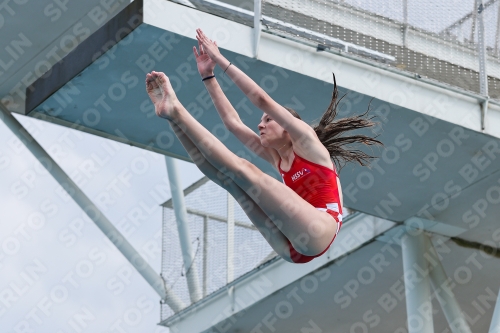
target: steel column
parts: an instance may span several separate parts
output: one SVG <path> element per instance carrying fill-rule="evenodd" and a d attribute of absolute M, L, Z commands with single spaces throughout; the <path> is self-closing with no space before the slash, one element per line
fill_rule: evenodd
<path fill-rule="evenodd" d="M 430 286 L 428 276 L 421 273 L 427 271 L 427 265 L 423 255 L 425 251 L 425 237 L 422 231 L 415 230 L 404 235 L 401 241 L 403 261 L 405 290 L 408 321 L 408 333 L 434 333 L 432 311 L 432 307 Z"/>
<path fill-rule="evenodd" d="M 445 316 L 453 333 L 471 333 L 471 330 L 463 315 L 459 305 L 449 285 L 448 279 L 437 253 L 429 237 L 425 236 L 426 240 L 426 249 L 427 247 L 434 261 L 432 267 L 429 267 L 430 273 L 429 273 L 432 285 L 438 300 L 441 306 Z"/>
<path fill-rule="evenodd" d="M 172 197 L 172 201 L 176 218 L 177 225 L 184 265 L 186 272 L 186 278 L 191 300 L 194 303 L 202 298 L 202 293 L 199 284 L 198 274 L 196 265 L 194 262 L 195 257 L 191 247 L 188 226 L 187 216 L 182 187 L 179 180 L 176 161 L 172 157 L 165 156 Z"/>
<path fill-rule="evenodd" d="M 490 324 L 489 333 L 500 333 L 500 292 L 499 290 L 496 303 L 491 322 Z"/>
<path fill-rule="evenodd" d="M 61 186 L 75 202 L 107 237 L 155 290 L 166 303 L 171 307 L 174 312 L 178 312 L 185 306 L 181 300 L 166 287 L 163 280 L 151 267 L 105 216 L 52 158 L 17 120 L 13 117 L 11 113 L 4 109 L 3 105 L 0 105 L 0 118 L 7 126 Z"/>

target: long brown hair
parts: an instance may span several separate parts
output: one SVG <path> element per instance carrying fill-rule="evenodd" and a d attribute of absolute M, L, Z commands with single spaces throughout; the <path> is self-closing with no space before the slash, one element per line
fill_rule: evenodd
<path fill-rule="evenodd" d="M 334 81 L 334 87 L 330 104 L 317 125 L 312 126 L 322 144 L 326 147 L 330 154 L 331 159 L 335 164 L 338 170 L 342 169 L 348 162 L 356 162 L 362 166 L 369 165 L 370 160 L 377 158 L 366 153 L 358 149 L 354 149 L 346 147 L 348 145 L 360 143 L 370 146 L 375 145 L 379 145 L 383 146 L 383 143 L 376 139 L 378 135 L 373 138 L 365 135 L 360 134 L 345 136 L 343 134 L 352 130 L 373 127 L 379 123 L 372 121 L 375 116 L 365 117 L 370 110 L 371 102 L 366 111 L 362 114 L 345 118 L 334 120 L 338 113 L 337 108 L 340 102 L 346 95 L 338 99 L 338 91 L 335 76 L 332 72 Z M 296 118 L 301 119 L 298 113 L 294 110 L 288 107 L 284 107 Z"/>

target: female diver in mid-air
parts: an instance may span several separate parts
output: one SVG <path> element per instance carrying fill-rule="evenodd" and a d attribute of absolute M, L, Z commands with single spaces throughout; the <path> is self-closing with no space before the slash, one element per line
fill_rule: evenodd
<path fill-rule="evenodd" d="M 276 168 L 282 176 L 284 184 L 264 173 L 250 162 L 234 154 L 209 131 L 193 118 L 178 100 L 167 76 L 163 73 L 154 71 L 146 75 L 146 87 L 158 116 L 166 119 L 195 164 L 210 179 L 227 190 L 239 203 L 249 218 L 275 251 L 285 260 L 295 263 L 305 263 L 325 253 L 335 238 L 342 224 L 342 195 L 337 173 L 333 161 L 340 166 L 340 162 L 356 161 L 363 166 L 372 157 L 359 150 L 347 150 L 342 146 L 358 142 L 368 145 L 383 144 L 376 139 L 362 135 L 341 136 L 345 131 L 372 126 L 376 124 L 364 117 L 368 111 L 361 115 L 333 121 L 337 113 L 337 91 L 335 79 L 332 100 L 319 125 L 313 128 L 304 122 L 294 110 L 282 106 L 276 102 L 250 78 L 220 54 L 216 42 L 209 40 L 201 30 L 197 29 L 199 52 L 193 47 L 198 69 L 207 89 L 224 124 L 242 143 Z M 250 100 L 253 104 L 264 112 L 258 127 L 260 137 L 242 122 L 220 87 L 213 73 L 216 64 L 220 66 Z"/>

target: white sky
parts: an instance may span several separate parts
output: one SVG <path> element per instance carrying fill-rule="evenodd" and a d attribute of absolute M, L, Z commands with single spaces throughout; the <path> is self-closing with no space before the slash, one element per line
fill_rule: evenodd
<path fill-rule="evenodd" d="M 37 165 L 37 161 L 4 124 L 0 123 L 0 205 L 0 332 L 49 332 L 58 333 L 77 332 L 169 332 L 166 328 L 156 326 L 160 319 L 159 297 L 155 292 L 73 201 L 61 195 L 56 181 Z M 161 253 L 161 210 L 159 205 L 170 197 L 164 156 L 57 125 L 27 117 L 15 115 L 20 122 L 71 177 L 94 203 L 107 192 L 112 201 L 106 205 L 98 204 L 108 219 L 120 230 L 156 271 L 160 273 Z M 182 184 L 185 188 L 203 176 L 194 164 L 177 160 Z"/>

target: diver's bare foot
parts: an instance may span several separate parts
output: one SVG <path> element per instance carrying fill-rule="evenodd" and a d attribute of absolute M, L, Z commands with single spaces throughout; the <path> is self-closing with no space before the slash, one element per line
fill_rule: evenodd
<path fill-rule="evenodd" d="M 146 75 L 146 90 L 155 107 L 155 112 L 157 116 L 170 120 L 172 120 L 175 112 L 180 103 L 177 98 L 168 78 L 164 73 L 152 71 Z"/>

